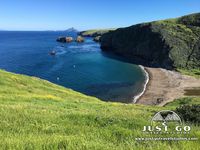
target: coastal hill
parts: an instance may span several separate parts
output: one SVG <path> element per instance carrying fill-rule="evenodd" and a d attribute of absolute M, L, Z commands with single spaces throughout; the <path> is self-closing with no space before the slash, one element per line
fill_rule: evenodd
<path fill-rule="evenodd" d="M 69 89 L 59 86 L 38 78 L 15 74 L 0 70 L 0 121 L 0 136 L 3 137 L 0 141 L 1 149 L 85 149 L 155 149 L 173 149 L 175 150 L 187 148 L 199 149 L 199 142 L 191 141 L 190 142 L 184 141 L 180 143 L 174 142 L 166 142 L 164 145 L 162 141 L 152 141 L 148 143 L 142 143 L 135 141 L 135 138 L 143 136 L 142 132 L 143 126 L 148 125 L 151 117 L 164 107 L 137 105 L 129 105 L 118 103 L 103 102 L 96 98 L 87 96 Z M 199 126 L 191 125 L 192 130 L 190 134 L 191 137 L 197 137 L 200 133 Z M 170 103 L 170 105 L 164 108 L 168 110 L 174 110 L 179 105 L 183 103 L 182 100 Z M 199 104 L 199 98 L 195 99 L 187 100 L 188 104 L 192 103 Z M 154 135 L 144 135 L 151 138 Z"/>
<path fill-rule="evenodd" d="M 116 29 L 118 30 L 108 32 L 102 35 L 100 42 L 101 42 L 101 48 L 105 51 L 111 51 L 120 55 L 134 59 L 134 58 L 139 59 L 145 64 L 149 66 L 157 67 L 161 67 L 169 69 L 180 68 L 189 69 L 200 68 L 200 13 L 196 13 L 178 18 L 172 19 L 163 20 L 146 23 L 137 24 L 129 27 Z"/>
<path fill-rule="evenodd" d="M 98 42 L 100 42 L 100 39 L 102 35 L 111 31 L 117 30 L 115 28 L 111 28 L 109 29 L 99 29 L 87 30 L 79 32 L 79 36 L 80 35 L 84 37 L 93 37 L 93 41 Z"/>
<path fill-rule="evenodd" d="M 94 37 L 101 36 L 106 33 L 110 31 L 114 31 L 115 29 L 116 28 L 112 28 L 108 29 L 98 29 L 88 30 L 82 31 L 79 33 L 81 36 L 88 37 Z"/>

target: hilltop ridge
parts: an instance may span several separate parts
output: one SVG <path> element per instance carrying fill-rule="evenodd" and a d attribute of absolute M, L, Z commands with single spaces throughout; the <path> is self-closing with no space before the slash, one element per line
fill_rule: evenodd
<path fill-rule="evenodd" d="M 114 31 L 108 32 L 102 35 L 100 42 L 101 42 L 101 48 L 105 51 L 111 51 L 120 55 L 131 58 L 136 58 L 142 60 L 146 65 L 156 67 L 161 67 L 169 69 L 180 68 L 188 68 L 186 69 L 200 68 L 200 13 L 194 13 L 196 14 L 187 15 L 179 18 L 162 20 L 139 24 L 124 28 L 120 28 Z"/>

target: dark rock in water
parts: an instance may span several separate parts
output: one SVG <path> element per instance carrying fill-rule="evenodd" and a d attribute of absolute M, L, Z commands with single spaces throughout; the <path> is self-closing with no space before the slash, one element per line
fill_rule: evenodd
<path fill-rule="evenodd" d="M 165 68 L 169 69 L 178 68 L 200 68 L 200 13 L 196 13 L 178 18 L 151 22 L 134 25 L 126 28 L 120 28 L 114 31 L 109 32 L 102 35 L 100 40 L 102 50 L 107 51 L 111 51 L 115 53 L 132 59 L 135 58 L 139 58 L 144 61 L 146 65 L 152 66 L 156 66 Z"/>
<path fill-rule="evenodd" d="M 56 55 L 56 51 L 52 50 L 53 51 L 49 52 L 50 55 L 55 56 Z"/>
<path fill-rule="evenodd" d="M 59 37 L 59 39 L 58 37 L 56 41 L 59 42 L 65 43 L 66 42 L 66 38 L 64 37 Z"/>
<path fill-rule="evenodd" d="M 58 37 L 56 41 L 59 42 L 66 43 L 67 42 L 68 43 L 73 41 L 73 38 L 71 37 L 59 37 L 59 39 Z"/>
<path fill-rule="evenodd" d="M 97 36 L 93 38 L 93 41 L 97 42 L 101 42 L 100 41 L 101 36 Z"/>
<path fill-rule="evenodd" d="M 66 37 L 66 42 L 68 43 L 73 41 L 73 38 L 71 37 Z"/>
<path fill-rule="evenodd" d="M 76 39 L 76 43 L 77 42 L 79 43 L 84 42 L 84 38 L 82 36 L 78 36 Z"/>

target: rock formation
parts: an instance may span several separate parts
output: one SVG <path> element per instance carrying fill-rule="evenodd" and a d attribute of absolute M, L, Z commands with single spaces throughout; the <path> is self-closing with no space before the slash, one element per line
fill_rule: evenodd
<path fill-rule="evenodd" d="M 59 39 L 58 37 L 56 41 L 59 42 L 65 43 L 68 42 L 68 43 L 73 41 L 73 38 L 71 37 L 59 37 Z"/>
<path fill-rule="evenodd" d="M 134 25 L 126 28 L 120 28 L 114 31 L 109 32 L 102 35 L 101 40 L 101 46 L 102 50 L 107 51 L 111 51 L 120 55 L 134 59 L 134 58 L 138 58 L 142 60 L 150 66 L 156 66 L 170 69 L 175 68 L 200 68 L 200 13 L 196 13 L 178 18 L 151 22 Z"/>
<path fill-rule="evenodd" d="M 84 42 L 84 38 L 82 36 L 77 36 L 76 41 L 76 42 L 80 43 Z"/>

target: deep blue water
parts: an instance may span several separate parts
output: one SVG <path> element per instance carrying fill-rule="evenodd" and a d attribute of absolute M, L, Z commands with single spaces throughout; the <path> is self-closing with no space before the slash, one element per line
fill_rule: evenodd
<path fill-rule="evenodd" d="M 59 32 L 13 32 L 2 31 L 0 34 L 0 69 L 4 69 L 12 72 L 34 76 L 51 81 L 52 82 L 75 90 L 86 94 L 95 96 L 103 100 L 127 102 L 131 102 L 133 96 L 141 92 L 145 78 L 143 71 L 137 66 L 133 64 L 117 60 L 106 56 L 107 54 L 101 51 L 98 43 L 93 42 L 91 38 L 86 38 L 85 43 L 75 43 L 75 42 L 63 44 L 56 42 L 57 36 L 68 35 L 75 36 L 75 33 Z M 52 50 L 58 51 L 56 56 L 50 56 L 49 53 Z"/>

